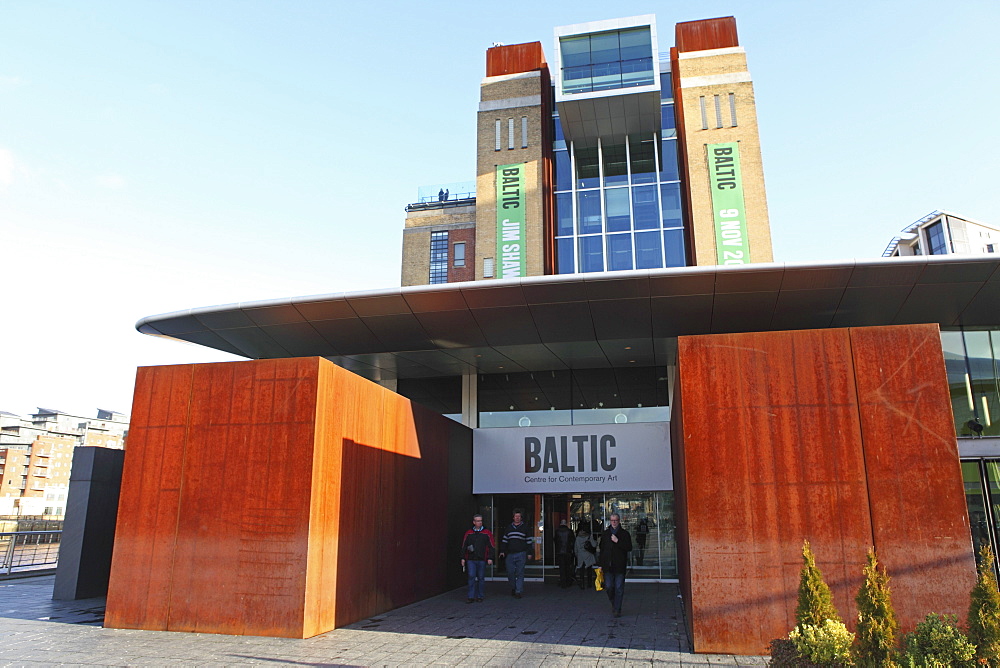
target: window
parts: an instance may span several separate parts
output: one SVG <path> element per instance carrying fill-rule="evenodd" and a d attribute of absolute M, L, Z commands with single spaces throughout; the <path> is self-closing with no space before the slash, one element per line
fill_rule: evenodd
<path fill-rule="evenodd" d="M 925 233 L 927 237 L 929 250 L 929 254 L 934 255 L 947 254 L 948 250 L 943 227 L 940 220 L 925 228 Z"/>
<path fill-rule="evenodd" d="M 562 62 L 562 89 L 564 94 L 573 94 L 654 84 L 654 74 L 651 35 L 648 25 L 619 31 L 612 31 L 560 38 L 560 50 Z"/>
<path fill-rule="evenodd" d="M 528 148 L 528 118 L 524 115 L 521 120 L 522 148 Z"/>
<path fill-rule="evenodd" d="M 447 283 L 448 257 L 448 231 L 431 232 L 430 253 L 429 284 L 434 284 Z"/>
<path fill-rule="evenodd" d="M 514 119 L 509 117 L 508 122 L 508 149 L 514 149 L 515 147 Z"/>
<path fill-rule="evenodd" d="M 456 267 L 465 267 L 465 250 L 466 246 L 465 242 L 456 242 L 453 247 L 453 265 Z"/>
<path fill-rule="evenodd" d="M 731 120 L 731 127 L 737 127 L 737 118 L 736 107 L 735 94 L 731 92 L 729 95 L 729 101 Z"/>
<path fill-rule="evenodd" d="M 496 121 L 495 134 L 495 150 L 500 152 L 501 148 L 501 120 L 497 119 Z"/>
<path fill-rule="evenodd" d="M 986 252 L 989 253 L 994 253 L 994 244 L 987 244 L 986 247 Z"/>

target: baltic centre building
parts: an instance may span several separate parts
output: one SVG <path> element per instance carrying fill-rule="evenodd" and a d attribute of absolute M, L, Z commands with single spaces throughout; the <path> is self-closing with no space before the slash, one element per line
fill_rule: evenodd
<path fill-rule="evenodd" d="M 401 288 L 200 308 L 142 319 L 138 330 L 248 356 L 248 362 L 141 368 L 138 375 L 108 604 L 109 626 L 306 637 L 457 586 L 456 544 L 474 511 L 499 531 L 519 508 L 533 525 L 535 540 L 527 574 L 544 580 L 556 573 L 551 537 L 563 519 L 574 529 L 600 530 L 612 511 L 641 542 L 632 555 L 630 580 L 679 582 L 695 651 L 758 654 L 793 626 L 801 541 L 809 539 L 848 619 L 868 547 L 874 546 L 893 577 L 895 605 L 905 630 L 930 611 L 963 613 L 975 575 L 974 543 L 994 540 L 988 474 L 998 450 L 990 439 L 977 438 L 962 465 L 957 436 L 1000 434 L 985 411 L 998 400 L 991 328 L 1000 326 L 1000 262 L 997 258 L 923 255 L 834 263 L 774 263 L 752 81 L 733 17 L 675 24 L 671 39 L 651 15 L 558 27 L 551 42 L 495 46 L 488 50 L 478 112 L 475 180 L 467 187 L 430 187 L 405 210 Z M 237 532 L 211 525 L 217 494 L 240 522 Z M 262 564 L 279 564 L 274 580 L 258 584 L 248 576 Z M 970 527 L 967 494 L 982 509 L 983 527 Z M 976 355 L 954 344 L 977 340 Z"/>

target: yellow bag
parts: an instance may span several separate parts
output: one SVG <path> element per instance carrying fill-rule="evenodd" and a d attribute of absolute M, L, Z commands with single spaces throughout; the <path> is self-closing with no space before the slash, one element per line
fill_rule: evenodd
<path fill-rule="evenodd" d="M 598 591 L 602 591 L 604 588 L 604 580 L 603 571 L 601 567 L 594 567 L 595 575 L 595 589 Z"/>

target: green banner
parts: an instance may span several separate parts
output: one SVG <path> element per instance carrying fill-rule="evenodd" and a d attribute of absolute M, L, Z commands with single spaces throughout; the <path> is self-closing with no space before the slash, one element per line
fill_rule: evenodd
<path fill-rule="evenodd" d="M 717 252 L 717 263 L 721 265 L 736 265 L 750 263 L 750 256 L 747 235 L 745 211 L 738 142 L 707 145 Z"/>
<path fill-rule="evenodd" d="M 496 166 L 497 217 L 497 269 L 496 274 L 498 278 L 513 278 L 526 276 L 525 203 L 524 189 L 525 183 L 525 163 Z"/>

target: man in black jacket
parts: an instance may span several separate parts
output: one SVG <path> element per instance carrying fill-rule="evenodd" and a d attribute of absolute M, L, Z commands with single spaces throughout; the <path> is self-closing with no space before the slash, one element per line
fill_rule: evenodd
<path fill-rule="evenodd" d="M 560 577 L 560 587 L 566 588 L 572 585 L 573 581 L 573 553 L 575 545 L 575 537 L 572 531 L 568 528 L 566 520 L 561 520 L 560 525 L 555 532 L 554 539 L 556 560 L 559 567 Z"/>
<path fill-rule="evenodd" d="M 632 540 L 628 531 L 621 527 L 620 516 L 614 512 L 610 516 L 610 525 L 601 536 L 599 561 L 604 574 L 605 590 L 611 603 L 614 617 L 621 617 L 621 612 L 626 572 L 628 567 L 628 554 L 632 549 Z"/>
<path fill-rule="evenodd" d="M 463 537 L 461 565 L 468 572 L 468 594 L 467 603 L 482 602 L 484 597 L 485 574 L 487 564 L 492 565 L 495 546 L 494 539 L 489 529 L 484 528 L 482 514 L 475 514 L 473 518 L 473 528 L 469 529 Z"/>

